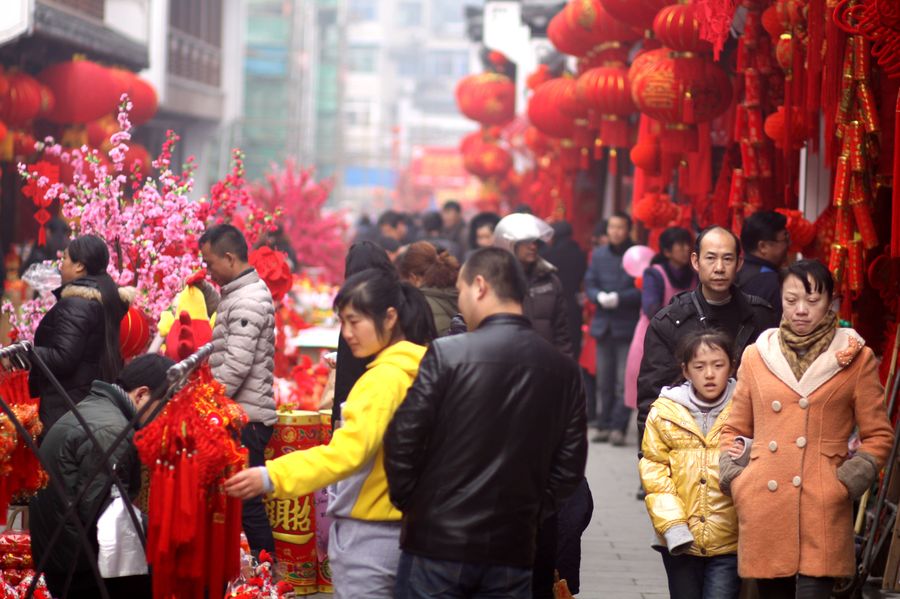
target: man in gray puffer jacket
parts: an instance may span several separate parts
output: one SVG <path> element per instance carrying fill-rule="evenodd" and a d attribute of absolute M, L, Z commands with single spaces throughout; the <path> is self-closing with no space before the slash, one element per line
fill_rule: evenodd
<path fill-rule="evenodd" d="M 222 288 L 212 339 L 214 349 L 209 361 L 214 377 L 225 386 L 226 395 L 236 401 L 248 415 L 249 423 L 241 430 L 242 444 L 248 449 L 250 467 L 264 466 L 264 450 L 270 439 L 277 419 L 273 391 L 275 340 L 274 318 L 275 310 L 271 294 L 266 284 L 248 263 L 248 246 L 242 234 L 235 226 L 224 224 L 210 227 L 200 239 L 200 250 L 212 280 Z M 266 512 L 261 498 L 244 501 L 242 523 L 252 551 L 256 553 L 263 549 L 274 553 L 274 541 Z"/>

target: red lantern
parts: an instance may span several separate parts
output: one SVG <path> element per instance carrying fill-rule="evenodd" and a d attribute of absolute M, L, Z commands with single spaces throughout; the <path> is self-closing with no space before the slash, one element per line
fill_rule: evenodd
<path fill-rule="evenodd" d="M 114 116 L 108 114 L 101 118 L 88 123 L 85 128 L 89 145 L 96 147 L 100 147 L 108 143 L 111 135 L 119 130 L 118 122 Z"/>
<path fill-rule="evenodd" d="M 129 119 L 133 125 L 141 125 L 150 120 L 155 114 L 158 108 L 158 100 L 156 92 L 152 85 L 132 72 L 124 69 L 115 68 L 110 70 L 114 77 L 118 80 L 123 92 L 128 94 L 132 104 L 132 108 L 129 114 Z"/>
<path fill-rule="evenodd" d="M 692 150 L 697 143 L 695 124 L 710 121 L 726 111 L 731 102 L 732 92 L 731 82 L 726 72 L 710 60 L 699 56 L 673 58 L 667 48 L 650 51 L 636 59 L 629 73 L 632 96 L 639 110 L 666 125 L 661 137 L 664 150 L 681 153 Z M 687 63 L 677 67 L 675 60 Z"/>
<path fill-rule="evenodd" d="M 620 45 L 640 39 L 641 35 L 627 24 L 613 17 L 598 0 L 571 0 L 551 21 L 548 27 L 548 37 L 558 50 L 574 56 L 583 56 L 596 51 L 598 46 L 612 44 Z"/>
<path fill-rule="evenodd" d="M 129 141 L 124 163 L 126 172 L 134 176 L 142 175 L 146 176 L 151 166 L 151 160 L 148 150 L 142 145 L 133 141 Z"/>
<path fill-rule="evenodd" d="M 775 146 L 782 149 L 784 145 L 785 123 L 785 106 L 779 106 L 776 112 L 769 115 L 765 120 L 764 129 L 766 135 L 775 142 Z M 808 132 L 804 122 L 801 110 L 796 107 L 792 107 L 791 132 L 790 136 L 792 149 L 796 150 L 802 148 L 805 140 L 808 136 Z"/>
<path fill-rule="evenodd" d="M 576 95 L 579 102 L 599 118 L 600 138 L 604 146 L 623 147 L 629 145 L 628 115 L 638 111 L 632 99 L 628 83 L 628 69 L 622 65 L 596 67 L 587 71 L 578 78 L 576 85 Z"/>
<path fill-rule="evenodd" d="M 35 153 L 35 138 L 30 134 L 23 131 L 15 131 L 13 134 L 13 153 L 17 156 L 29 156 Z"/>
<path fill-rule="evenodd" d="M 531 123 L 544 134 L 558 138 L 569 138 L 573 136 L 575 127 L 573 118 L 565 114 L 559 109 L 560 105 L 576 102 L 575 95 L 575 80 L 567 78 L 557 78 L 544 83 L 537 88 L 530 99 L 528 107 L 528 117 Z"/>
<path fill-rule="evenodd" d="M 131 305 L 126 314 L 121 321 L 120 326 L 120 351 L 123 359 L 127 360 L 144 352 L 150 340 L 150 328 L 146 317 L 143 312 Z"/>
<path fill-rule="evenodd" d="M 666 226 L 679 217 L 681 211 L 679 207 L 673 203 L 668 195 L 656 193 L 646 193 L 633 205 L 633 215 L 635 219 L 641 221 L 647 228 L 660 228 Z"/>
<path fill-rule="evenodd" d="M 659 144 L 649 143 L 638 143 L 630 150 L 630 158 L 635 167 L 642 169 L 648 174 L 653 175 L 659 174 L 661 162 L 661 150 Z"/>
<path fill-rule="evenodd" d="M 657 13 L 665 6 L 669 3 L 669 0 L 600 0 L 604 8 L 615 18 L 627 24 L 640 30 L 644 30 L 650 28 Z"/>
<path fill-rule="evenodd" d="M 713 49 L 710 43 L 700 38 L 700 23 L 696 15 L 696 7 L 691 4 L 675 4 L 663 8 L 656 16 L 653 23 L 653 31 L 657 38 L 667 47 L 678 52 L 709 52 Z"/>
<path fill-rule="evenodd" d="M 53 110 L 55 106 L 55 97 L 49 87 L 39 83 L 40 89 L 41 100 L 40 115 L 45 115 Z"/>
<path fill-rule="evenodd" d="M 52 91 L 56 100 L 54 108 L 45 117 L 52 122 L 62 124 L 72 123 L 76 124 L 87 123 L 115 110 L 119 100 L 120 86 L 111 74 L 110 70 L 88 60 L 73 60 L 48 66 L 38 75 L 38 79 Z"/>
<path fill-rule="evenodd" d="M 482 179 L 492 179 L 504 177 L 512 167 L 512 158 L 508 152 L 495 143 L 481 141 L 468 144 L 467 151 L 463 156 L 464 166 L 467 171 Z"/>
<path fill-rule="evenodd" d="M 510 121 L 515 115 L 515 85 L 509 78 L 504 75 L 496 73 L 482 73 L 465 77 L 458 84 L 456 90 L 456 98 L 459 109 L 467 117 L 485 125 L 502 125 Z"/>
<path fill-rule="evenodd" d="M 8 84 L 8 90 L 5 97 L 0 102 L 0 118 L 11 126 L 16 127 L 24 127 L 41 112 L 42 104 L 42 97 L 41 86 L 34 78 L 27 74 L 19 71 L 14 71 L 6 75 L 6 80 Z"/>
<path fill-rule="evenodd" d="M 6 137 L 8 133 L 8 129 L 6 125 L 3 121 L 0 121 L 0 141 L 3 141 Z"/>

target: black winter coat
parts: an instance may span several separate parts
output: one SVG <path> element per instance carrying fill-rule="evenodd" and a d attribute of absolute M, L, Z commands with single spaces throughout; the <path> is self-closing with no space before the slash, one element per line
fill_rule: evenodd
<path fill-rule="evenodd" d="M 650 322 L 644 341 L 644 351 L 638 378 L 638 414 L 637 419 L 639 439 L 643 438 L 645 421 L 653 403 L 658 397 L 662 387 L 674 385 L 682 372 L 675 354 L 679 341 L 691 332 L 703 329 L 709 325 L 705 317 L 710 311 L 699 288 L 676 295 L 669 304 L 658 312 Z M 743 293 L 732 286 L 733 308 L 739 313 L 740 327 L 734 339 L 733 353 L 738 365 L 745 348 L 753 343 L 764 330 L 778 326 L 779 322 L 770 304 L 761 298 Z"/>
<path fill-rule="evenodd" d="M 100 292 L 95 281 L 81 277 L 53 291 L 58 301 L 42 318 L 34 337 L 34 351 L 43 360 L 76 405 L 88 394 L 93 381 L 101 378 L 101 362 L 105 341 L 105 326 L 104 313 Z M 29 382 L 32 395 L 40 398 L 39 414 L 45 434 L 59 418 L 70 409 L 65 400 L 38 367 L 31 369 Z M 123 300 L 127 299 L 128 290 L 123 290 Z"/>
<path fill-rule="evenodd" d="M 96 525 L 100 515 L 110 501 L 110 492 L 106 485 L 109 478 L 100 462 L 101 457 L 121 432 L 130 426 L 130 420 L 135 416 L 135 406 L 120 387 L 95 380 L 89 394 L 78 404 L 78 411 L 85 419 L 101 447 L 95 447 L 73 413 L 69 412 L 62 416 L 46 434 L 40 448 L 40 457 L 48 467 L 50 476 L 61 482 L 70 501 L 74 501 L 86 488 L 84 498 L 78 503 L 76 514 L 87 530 L 96 556 Z M 61 535 L 51 548 L 48 543 L 54 531 L 63 518 L 65 507 L 53 486 L 49 485 L 37 493 L 31 501 L 29 513 L 32 549 L 36 564 L 44 554 L 49 554 L 46 571 L 50 580 L 65 580 L 69 570 L 74 568 L 74 579 L 81 577 L 92 577 L 89 562 L 76 527 L 70 519 L 65 523 Z M 109 460 L 131 497 L 136 497 L 140 489 L 140 467 L 136 450 L 132 442 L 134 432 L 130 430 Z M 62 589 L 51 589 L 56 597 Z"/>
<path fill-rule="evenodd" d="M 561 282 L 556 274 L 556 268 L 540 257 L 530 272 L 526 271 L 528 287 L 528 294 L 523 305 L 523 310 L 538 334 L 567 356 L 574 357 L 574 350 L 569 330 L 568 311 L 565 292 Z"/>
<path fill-rule="evenodd" d="M 385 466 L 391 500 L 403 513 L 400 544 L 404 552 L 436 559 L 531 567 L 535 556 L 536 535 L 540 516 L 556 510 L 556 503 L 569 495 L 584 476 L 587 449 L 585 398 L 578 366 L 537 335 L 523 316 L 504 314 L 487 317 L 474 332 L 435 340 L 422 360 L 417 377 L 394 416 L 384 438 Z"/>
<path fill-rule="evenodd" d="M 781 285 L 778 267 L 770 262 L 752 254 L 745 255 L 743 266 L 738 274 L 736 284 L 745 294 L 757 296 L 771 304 L 779 322 L 782 314 Z"/>
<path fill-rule="evenodd" d="M 587 268 L 587 255 L 575 241 L 567 237 L 554 241 L 554 244 L 545 250 L 542 255 L 550 264 L 557 268 L 557 275 L 562 285 L 566 305 L 570 340 L 576 346 L 580 346 L 582 319 L 582 307 L 578 301 L 578 297 Z"/>

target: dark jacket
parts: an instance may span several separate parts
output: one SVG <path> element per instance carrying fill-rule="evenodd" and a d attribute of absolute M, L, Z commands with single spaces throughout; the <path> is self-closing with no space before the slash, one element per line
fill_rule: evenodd
<path fill-rule="evenodd" d="M 105 323 L 100 291 L 95 281 L 89 278 L 79 278 L 53 291 L 58 301 L 41 319 L 34 337 L 35 352 L 45 363 L 75 403 L 81 401 L 88 393 L 94 380 L 101 378 L 101 361 L 105 340 Z M 32 395 L 40 398 L 39 416 L 45 432 L 69 409 L 64 399 L 38 367 L 31 369 L 29 382 Z"/>
<path fill-rule="evenodd" d="M 742 267 L 738 274 L 736 284 L 744 293 L 757 296 L 767 301 L 772 307 L 779 321 L 782 314 L 781 287 L 778 266 L 755 255 L 747 254 Z"/>
<path fill-rule="evenodd" d="M 50 476 L 61 482 L 70 501 L 74 501 L 87 488 L 84 496 L 77 506 L 77 516 L 87 529 L 93 549 L 96 553 L 96 522 L 110 501 L 110 492 L 105 487 L 110 478 L 100 463 L 100 458 L 122 431 L 128 428 L 136 409 L 121 387 L 95 380 L 88 395 L 78 404 L 78 410 L 87 422 L 101 447 L 96 448 L 72 412 L 64 414 L 47 433 L 40 447 L 40 457 L 48 467 Z M 76 526 L 68 521 L 56 543 L 50 548 L 50 538 L 65 513 L 65 506 L 51 484 L 37 493 L 30 502 L 30 531 L 35 564 L 45 554 L 49 554 L 46 570 L 50 579 L 63 581 L 69 570 L 73 568 L 75 581 L 81 576 L 91 577 L 89 559 L 82 545 Z M 134 432 L 130 430 L 109 459 L 130 497 L 136 497 L 140 489 L 140 466 L 136 450 L 132 442 Z M 57 595 L 61 589 L 50 589 Z"/>
<path fill-rule="evenodd" d="M 557 269 L 557 275 L 562 285 L 566 305 L 570 339 L 577 345 L 581 341 L 582 308 L 578 301 L 578 296 L 583 282 L 587 267 L 587 258 L 585 253 L 577 243 L 569 237 L 560 237 L 542 253 L 543 258 Z"/>
<path fill-rule="evenodd" d="M 346 401 L 353 386 L 366 370 L 373 357 L 365 358 L 356 358 L 343 336 L 339 334 L 337 353 L 337 364 L 335 374 L 334 394 L 332 412 L 332 429 L 336 428 L 341 419 L 341 404 Z"/>
<path fill-rule="evenodd" d="M 585 278 L 585 291 L 589 300 L 597 306 L 594 317 L 591 323 L 590 332 L 593 337 L 598 339 L 607 337 L 618 340 L 631 339 L 639 319 L 641 303 L 641 292 L 634 285 L 634 279 L 625 272 L 622 266 L 622 255 L 613 252 L 609 245 L 602 245 L 594 250 Z M 602 309 L 597 302 L 597 296 L 600 291 L 617 293 L 620 301 L 615 309 Z"/>
<path fill-rule="evenodd" d="M 675 296 L 669 305 L 661 309 L 650 322 L 644 341 L 644 351 L 638 378 L 638 414 L 637 418 L 639 439 L 643 438 L 644 425 L 652 404 L 659 396 L 662 387 L 675 384 L 681 373 L 681 368 L 674 353 L 680 340 L 691 332 L 714 326 L 707 318 L 710 309 L 699 289 L 683 292 Z M 748 295 L 733 287 L 731 306 L 737 313 L 736 318 L 741 323 L 734 339 L 733 354 L 739 362 L 745 348 L 753 343 L 764 330 L 779 326 L 771 305 L 759 297 Z"/>
<path fill-rule="evenodd" d="M 526 271 L 528 291 L 523 307 L 524 314 L 528 317 L 537 333 L 567 356 L 574 357 L 572 340 L 570 336 L 565 293 L 561 282 L 556 274 L 556 268 L 540 257 L 530 272 Z"/>
<path fill-rule="evenodd" d="M 454 288 L 441 289 L 426 287 L 419 289 L 424 296 L 432 313 L 436 330 L 439 336 L 443 336 L 447 334 L 450 328 L 452 318 L 459 313 L 458 304 L 458 300 L 459 292 Z"/>
<path fill-rule="evenodd" d="M 531 567 L 535 556 L 536 532 L 543 505 L 546 514 L 583 479 L 587 451 L 585 398 L 578 366 L 537 335 L 524 317 L 502 313 L 486 318 L 475 332 L 435 340 L 421 363 L 417 377 L 393 419 L 384 438 L 385 464 L 391 500 L 403 513 L 400 545 L 405 552 L 436 559 Z"/>

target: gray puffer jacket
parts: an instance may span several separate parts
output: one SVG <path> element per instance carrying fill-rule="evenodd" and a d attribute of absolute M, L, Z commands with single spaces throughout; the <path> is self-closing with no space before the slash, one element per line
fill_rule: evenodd
<path fill-rule="evenodd" d="M 254 269 L 250 268 L 222 288 L 212 339 L 214 350 L 209 360 L 213 375 L 226 389 L 226 395 L 238 402 L 248 415 L 250 421 L 273 425 L 277 420 L 275 409 L 273 385 L 274 355 L 275 350 L 274 305 L 269 289 Z"/>

